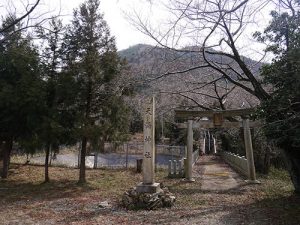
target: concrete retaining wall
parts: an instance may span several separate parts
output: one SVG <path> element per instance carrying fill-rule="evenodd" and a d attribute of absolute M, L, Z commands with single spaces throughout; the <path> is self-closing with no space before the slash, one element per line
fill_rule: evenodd
<path fill-rule="evenodd" d="M 240 156 L 230 152 L 223 151 L 219 153 L 225 161 L 227 163 L 233 167 L 235 169 L 242 174 L 246 176 L 248 176 L 248 169 L 247 160 L 244 156 Z"/>

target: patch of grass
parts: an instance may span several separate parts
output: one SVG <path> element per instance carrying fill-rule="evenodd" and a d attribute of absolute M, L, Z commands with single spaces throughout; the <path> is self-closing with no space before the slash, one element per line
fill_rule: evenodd
<path fill-rule="evenodd" d="M 49 167 L 50 183 L 43 184 L 44 178 L 44 166 L 36 166 L 12 164 L 8 180 L 0 180 L 0 198 L 6 199 L 7 201 L 22 198 L 42 197 L 44 195 L 49 198 L 56 197 L 72 196 L 80 193 L 96 191 L 101 196 L 106 198 L 110 197 L 119 198 L 127 190 L 137 185 L 142 179 L 142 175 L 135 173 L 134 169 L 124 170 L 117 170 L 99 169 L 86 171 L 87 181 L 86 185 L 77 185 L 79 170 L 77 169 L 58 167 Z M 187 207 L 196 208 L 208 202 L 203 197 L 204 193 L 201 189 L 201 180 L 191 183 L 182 182 L 181 179 L 171 179 L 167 177 L 167 171 L 164 169 L 158 169 L 155 180 L 168 187 L 170 191 L 176 195 L 177 199 L 176 205 L 180 207 Z M 262 184 L 259 189 L 269 198 L 274 198 L 291 195 L 293 191 L 293 187 L 287 172 L 285 171 L 272 168 L 270 174 L 261 178 Z"/>
<path fill-rule="evenodd" d="M 87 170 L 86 175 L 87 183 L 83 185 L 78 185 L 77 183 L 80 170 L 76 169 L 57 167 L 49 167 L 50 183 L 44 183 L 44 167 L 42 166 L 22 165 L 12 164 L 10 169 L 9 178 L 5 180 L 0 180 L 0 199 L 7 202 L 16 201 L 23 199 L 36 199 L 43 198 L 44 200 L 56 198 L 61 198 L 79 196 L 85 193 L 96 194 L 103 197 L 116 197 L 126 190 L 135 185 L 140 179 L 140 174 L 135 174 L 130 170 L 126 171 L 114 170 L 103 170 L 99 169 L 95 170 Z"/>
<path fill-rule="evenodd" d="M 273 179 L 285 181 L 289 182 L 290 180 L 290 176 L 287 170 L 281 169 L 276 169 L 275 167 L 271 167 L 270 170 L 268 177 L 268 178 Z"/>
<path fill-rule="evenodd" d="M 182 179 L 176 179 L 168 178 L 167 175 L 167 170 L 163 169 L 161 169 L 156 173 L 157 181 L 161 183 L 161 184 L 169 189 L 169 191 L 173 193 L 176 197 L 176 202 L 175 207 L 178 208 L 187 208 L 194 209 L 205 204 L 206 201 L 200 196 L 204 193 L 201 189 L 201 181 L 199 180 L 195 180 L 197 181 L 191 183 L 182 181 Z"/>
<path fill-rule="evenodd" d="M 271 167 L 268 175 L 264 176 L 261 177 L 263 185 L 262 191 L 270 198 L 277 198 L 283 196 L 289 196 L 293 193 L 294 189 L 289 175 L 287 171 L 283 169 L 277 169 L 273 167 Z"/>
<path fill-rule="evenodd" d="M 163 169 L 158 169 L 155 180 L 167 187 L 176 197 L 175 206 L 169 209 L 163 209 L 151 211 L 127 211 L 119 207 L 119 203 L 124 192 L 138 184 L 142 179 L 142 174 L 137 174 L 134 169 L 125 170 L 95 169 L 87 169 L 86 174 L 87 183 L 82 185 L 77 184 L 79 173 L 78 169 L 58 167 L 49 167 L 51 183 L 44 183 L 44 166 L 21 165 L 12 164 L 8 180 L 0 180 L 0 221 L 9 222 L 18 218 L 20 224 L 39 224 L 46 220 L 59 224 L 70 224 L 74 222 L 78 224 L 104 224 L 105 217 L 108 224 L 137 224 L 142 221 L 146 224 L 163 221 L 169 224 L 179 222 L 187 222 L 180 219 L 187 217 L 191 219 L 190 223 L 197 224 L 205 215 L 220 216 L 220 213 L 226 215 L 227 220 L 221 217 L 220 221 L 230 222 L 232 218 L 244 218 L 250 220 L 249 224 L 260 224 L 261 220 L 253 215 L 257 213 L 263 218 L 271 218 L 271 221 L 281 221 L 274 224 L 298 224 L 294 221 L 300 221 L 300 199 L 292 194 L 292 186 L 286 171 L 280 171 L 272 169 L 270 175 L 261 177 L 262 185 L 243 185 L 234 190 L 224 191 L 202 190 L 201 185 L 203 181 L 199 178 L 194 183 L 187 183 L 179 179 L 171 179 L 167 177 L 167 171 Z M 98 208 L 99 202 L 107 201 L 113 206 L 112 210 Z M 193 217 L 200 219 L 193 221 Z M 127 219 L 133 223 L 126 223 Z M 25 219 L 29 220 L 25 223 Z"/>
<path fill-rule="evenodd" d="M 101 190 L 103 195 L 108 197 L 110 196 L 114 196 L 116 197 L 121 195 L 127 190 L 132 187 L 136 186 L 138 182 L 140 182 L 141 178 L 141 174 L 137 174 L 131 170 L 99 170 L 100 173 L 93 173 L 93 174 L 89 179 L 89 184 L 93 187 L 99 190 Z"/>

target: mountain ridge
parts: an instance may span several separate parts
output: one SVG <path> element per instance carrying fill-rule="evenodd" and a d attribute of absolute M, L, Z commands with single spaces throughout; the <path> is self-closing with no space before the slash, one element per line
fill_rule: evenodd
<path fill-rule="evenodd" d="M 159 106 L 166 110 L 174 108 L 218 108 L 218 102 L 216 98 L 212 97 L 216 95 L 212 87 L 203 85 L 212 81 L 210 80 L 220 78 L 218 92 L 223 95 L 230 90 L 233 89 L 223 100 L 224 104 L 228 109 L 243 108 L 248 108 L 253 107 L 259 104 L 258 100 L 250 94 L 238 87 L 235 87 L 226 81 L 221 79 L 220 74 L 210 68 L 205 67 L 189 71 L 189 69 L 206 63 L 205 62 L 199 49 L 202 49 L 198 46 L 188 46 L 181 50 L 175 52 L 174 50 L 146 44 L 138 44 L 129 47 L 118 52 L 119 56 L 126 59 L 136 82 L 140 82 L 145 84 L 144 88 L 138 89 L 137 98 L 143 98 L 147 95 L 157 95 Z M 244 56 L 242 58 L 251 69 L 253 73 L 259 76 L 259 71 L 262 64 Z M 211 55 L 209 59 L 215 62 L 231 63 L 228 58 L 218 57 Z M 232 78 L 237 79 L 236 74 L 229 74 Z M 228 90 L 223 89 L 226 86 Z M 181 71 L 188 71 L 184 73 Z"/>

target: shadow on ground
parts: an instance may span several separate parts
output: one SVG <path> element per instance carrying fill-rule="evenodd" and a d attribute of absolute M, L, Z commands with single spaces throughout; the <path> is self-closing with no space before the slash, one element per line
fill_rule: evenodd
<path fill-rule="evenodd" d="M 237 208 L 233 207 L 230 209 L 230 213 L 220 218 L 225 224 L 242 224 L 273 225 L 296 225 L 300 224 L 300 195 L 292 195 L 287 197 L 273 198 L 269 198 L 258 201 L 252 204 L 242 205 Z"/>
<path fill-rule="evenodd" d="M 7 202 L 11 203 L 22 200 L 37 200 L 42 199 L 47 201 L 59 198 L 66 197 L 74 197 L 81 193 L 81 194 L 95 190 L 89 183 L 85 184 L 78 184 L 76 180 L 67 177 L 63 179 L 51 179 L 49 183 L 45 183 L 39 177 L 35 179 L 29 179 L 25 176 L 19 176 L 18 179 L 10 179 L 10 177 L 17 176 L 20 174 L 19 170 L 26 167 L 26 165 L 22 165 L 12 164 L 9 173 L 9 179 L 0 179 L 0 199 Z M 34 173 L 37 171 L 33 170 L 29 173 Z M 40 167 L 41 166 L 36 166 L 32 168 Z"/>

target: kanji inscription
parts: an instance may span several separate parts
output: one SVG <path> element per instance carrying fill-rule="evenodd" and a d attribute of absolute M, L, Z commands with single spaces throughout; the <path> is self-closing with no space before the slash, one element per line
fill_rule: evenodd
<path fill-rule="evenodd" d="M 154 132 L 155 126 L 154 124 L 155 120 L 154 115 L 155 117 L 154 102 L 154 98 L 148 98 L 150 99 L 145 99 L 144 104 L 144 138 L 143 169 L 143 183 L 146 184 L 152 184 L 154 181 L 154 160 L 155 156 L 154 151 L 155 147 L 154 138 Z"/>

